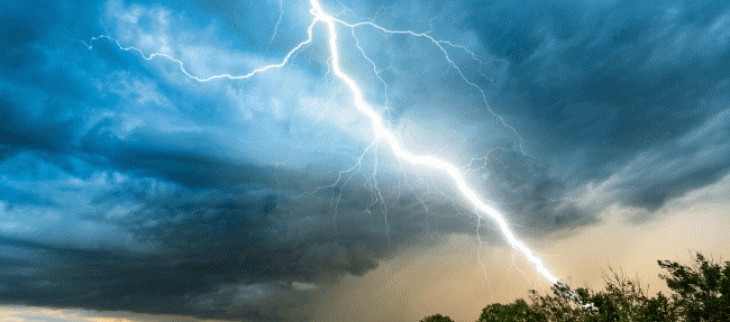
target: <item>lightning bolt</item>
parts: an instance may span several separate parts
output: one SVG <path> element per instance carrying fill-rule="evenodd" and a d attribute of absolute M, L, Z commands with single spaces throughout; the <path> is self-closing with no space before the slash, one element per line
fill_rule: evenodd
<path fill-rule="evenodd" d="M 514 234 L 504 216 L 494 207 L 488 204 L 468 185 L 465 177 L 461 170 L 452 164 L 430 155 L 418 155 L 404 148 L 394 133 L 387 127 L 381 114 L 365 101 L 361 87 L 340 67 L 340 51 L 338 47 L 337 25 L 344 26 L 353 30 L 359 27 L 368 26 L 387 34 L 400 34 L 429 39 L 443 53 L 448 63 L 467 84 L 478 91 L 488 111 L 501 121 L 502 125 L 511 130 L 519 139 L 521 150 L 523 141 L 514 128 L 510 126 L 498 115 L 492 111 L 487 101 L 485 92 L 476 84 L 469 80 L 455 62 L 451 59 L 445 46 L 459 48 L 478 60 L 477 56 L 465 47 L 447 41 L 435 39 L 427 33 L 420 33 L 409 31 L 389 30 L 369 21 L 349 23 L 327 14 L 318 0 L 310 0 L 312 20 L 307 29 L 307 38 L 289 51 L 279 63 L 267 65 L 243 75 L 222 74 L 203 78 L 194 75 L 189 72 L 182 61 L 168 55 L 160 53 L 145 55 L 143 51 L 135 47 L 124 47 L 114 38 L 107 36 L 93 37 L 89 43 L 81 41 L 87 48 L 92 49 L 92 42 L 103 38 L 113 42 L 122 50 L 137 53 L 147 60 L 152 60 L 159 57 L 176 63 L 184 75 L 198 82 L 207 82 L 219 79 L 242 80 L 270 70 L 283 67 L 299 52 L 313 42 L 313 28 L 319 23 L 325 24 L 327 30 L 331 72 L 348 88 L 352 96 L 352 100 L 357 111 L 369 119 L 375 140 L 386 142 L 395 157 L 412 165 L 427 168 L 445 173 L 456 187 L 466 202 L 473 206 L 480 219 L 491 219 L 512 248 L 520 252 L 530 262 L 541 276 L 564 291 L 567 296 L 582 304 L 579 297 L 571 291 L 549 270 L 545 267 L 541 259 L 536 256 L 531 249 Z M 373 63 L 364 53 L 358 42 L 357 47 L 374 68 L 377 77 L 384 83 Z M 340 172 L 341 178 L 344 172 Z"/>
<path fill-rule="evenodd" d="M 481 216 L 487 216 L 497 225 L 505 239 L 509 242 L 511 246 L 521 252 L 535 267 L 538 273 L 553 284 L 557 284 L 558 280 L 544 265 L 539 257 L 534 255 L 531 249 L 514 235 L 507 222 L 498 210 L 484 202 L 472 188 L 468 185 L 464 176 L 456 166 L 435 157 L 427 155 L 417 155 L 403 148 L 400 142 L 392 131 L 387 128 L 381 115 L 364 100 L 362 91 L 356 82 L 341 69 L 339 51 L 337 43 L 336 23 L 352 28 L 361 25 L 368 25 L 387 33 L 404 33 L 416 36 L 430 38 L 446 55 L 453 68 L 457 65 L 449 58 L 446 51 L 439 41 L 426 34 L 419 34 L 408 31 L 392 31 L 381 27 L 371 22 L 365 22 L 354 24 L 348 24 L 325 13 L 318 0 L 309 0 L 312 7 L 310 12 L 314 17 L 313 25 L 320 20 L 327 26 L 332 69 L 333 74 L 349 87 L 356 109 L 369 119 L 376 139 L 385 141 L 390 147 L 396 157 L 413 165 L 426 167 L 446 173 L 451 179 L 466 200 L 473 205 Z M 477 88 L 486 102 L 485 92 L 475 84 L 467 80 L 468 84 Z M 466 79 L 461 70 L 455 67 L 462 79 Z"/>

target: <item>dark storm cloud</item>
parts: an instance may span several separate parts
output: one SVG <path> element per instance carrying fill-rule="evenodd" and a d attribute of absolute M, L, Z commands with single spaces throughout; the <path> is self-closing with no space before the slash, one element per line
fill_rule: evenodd
<path fill-rule="evenodd" d="M 378 266 L 378 260 L 391 255 L 399 248 L 428 241 L 423 237 L 444 231 L 463 231 L 468 223 L 445 219 L 443 224 L 433 219 L 428 228 L 424 221 L 429 219 L 419 210 L 420 202 L 406 198 L 391 208 L 390 236 L 386 236 L 382 214 L 375 208 L 370 216 L 361 212 L 369 206 L 367 192 L 346 193 L 340 205 L 336 233 L 329 199 L 297 201 L 284 193 L 255 184 L 228 191 L 214 189 L 192 190 L 177 184 L 154 179 L 110 178 L 103 191 L 93 194 L 88 211 L 63 216 L 80 223 L 58 223 L 49 218 L 51 228 L 71 231 L 71 240 L 58 236 L 49 238 L 26 233 L 0 236 L 2 270 L 0 296 L 5 302 L 112 310 L 124 309 L 141 312 L 188 314 L 202 316 L 272 320 L 285 319 L 314 289 L 336 281 L 345 274 L 360 275 Z M 132 241 L 116 241 L 89 234 L 88 229 L 100 230 L 104 234 L 115 234 L 108 226 L 117 227 L 133 234 L 135 243 L 144 244 L 140 250 L 130 250 Z M 18 199 L 2 210 L 5 217 L 1 224 L 10 223 L 23 208 Z M 47 170 L 49 177 L 64 177 Z M 298 181 L 302 178 L 281 178 L 285 181 Z M 43 211 L 38 203 L 32 210 Z M 282 303 L 289 303 L 290 307 L 282 307 Z"/>
<path fill-rule="evenodd" d="M 534 148 L 554 157 L 556 172 L 577 185 L 590 181 L 602 181 L 649 152 L 663 155 L 644 169 L 686 159 L 703 148 L 704 141 L 696 140 L 678 150 L 674 142 L 687 133 L 698 130 L 727 108 L 730 47 L 727 32 L 730 10 L 729 4 L 712 1 L 678 1 L 556 2 L 534 1 L 515 6 L 511 3 L 499 1 L 474 7 L 473 25 L 492 53 L 510 60 L 510 81 L 497 101 L 518 107 L 504 112 L 528 121 L 530 136 L 541 138 Z M 621 186 L 620 202 L 653 210 L 672 197 L 680 196 L 691 190 L 714 182 L 728 170 L 727 156 L 723 148 L 706 156 L 719 162 L 681 171 L 686 177 L 671 175 L 673 179 L 647 174 L 643 180 L 636 179 Z"/>
<path fill-rule="evenodd" d="M 332 234 L 331 200 L 295 202 L 285 201 L 302 197 L 301 182 L 308 180 L 324 186 L 332 181 L 274 169 L 273 160 L 262 166 L 255 149 L 277 150 L 276 146 L 250 148 L 252 160 L 227 153 L 237 144 L 229 132 L 235 132 L 256 142 L 256 135 L 282 135 L 263 124 L 265 131 L 240 125 L 236 108 L 224 91 L 190 88 L 170 80 L 137 56 L 119 50 L 110 42 L 97 42 L 93 51 L 70 39 L 94 36 L 105 7 L 84 8 L 83 4 L 61 4 L 43 11 L 33 4 L 16 2 L 3 9 L 3 30 L 9 30 L 12 37 L 2 37 L 0 124 L 0 175 L 0 298 L 5 302 L 71 307 L 252 318 L 269 321 L 282 317 L 281 303 L 298 303 L 312 291 L 308 283 L 333 281 L 344 274 L 361 274 L 377 266 L 377 261 L 390 253 L 382 224 L 375 229 L 379 237 L 358 227 L 374 218 L 350 216 L 354 210 L 341 207 L 340 234 Z M 91 28 L 81 31 L 72 26 L 77 19 Z M 266 116 L 253 113 L 254 122 L 266 122 Z M 286 189 L 290 186 L 294 191 L 276 191 L 277 182 Z M 368 205 L 356 202 L 358 213 Z M 392 239 L 395 245 L 403 244 L 397 236 Z M 297 208 L 313 211 L 292 213 Z"/>
<path fill-rule="evenodd" d="M 283 159 L 285 165 L 282 169 L 266 154 L 286 148 L 287 132 L 307 127 L 257 111 L 257 96 L 243 96 L 243 106 L 231 97 L 231 92 L 266 91 L 266 87 L 244 84 L 222 90 L 218 85 L 192 86 L 179 78 L 174 64 L 155 68 L 154 63 L 120 50 L 111 42 L 95 41 L 93 51 L 72 39 L 85 33 L 49 34 L 48 30 L 65 30 L 61 27 L 37 26 L 36 36 L 7 45 L 14 46 L 3 64 L 0 144 L 0 298 L 3 302 L 267 320 L 290 318 L 289 311 L 305 301 L 316 288 L 335 282 L 345 274 L 360 275 L 378 266 L 378 261 L 397 252 L 399 249 L 431 239 L 443 232 L 463 232 L 470 223 L 468 218 L 453 220 L 452 215 L 434 216 L 423 213 L 422 201 L 406 196 L 397 200 L 392 190 L 387 202 L 398 202 L 387 209 L 392 217 L 387 224 L 380 203 L 375 203 L 371 191 L 358 188 L 366 184 L 360 175 L 350 181 L 350 185 L 327 188 L 321 194 L 304 194 L 336 182 L 337 171 L 352 165 L 349 161 L 331 161 L 331 151 L 307 152 L 305 161 Z M 304 168 L 286 168 L 286 162 L 304 162 Z M 342 196 L 335 219 L 333 201 L 341 192 Z M 432 209 L 454 214 L 448 206 L 432 205 Z M 311 142 L 301 140 L 289 145 L 307 148 Z M 63 16 L 60 9 L 47 11 L 47 15 Z M 239 108 L 251 108 L 242 121 Z M 18 19 L 26 22 L 42 19 L 27 16 Z M 99 7 L 89 12 L 103 12 Z"/>
<path fill-rule="evenodd" d="M 581 209 L 566 199 L 567 187 L 563 180 L 549 175 L 548 170 L 541 162 L 515 151 L 497 150 L 490 154 L 484 165 L 488 170 L 489 177 L 486 181 L 486 186 L 490 187 L 490 198 L 499 203 L 501 207 L 507 211 L 510 221 L 522 227 L 518 228 L 525 236 L 567 227 L 575 227 L 594 223 L 598 220 L 593 212 Z"/>
<path fill-rule="evenodd" d="M 683 196 L 686 192 L 701 188 L 719 180 L 730 172 L 728 161 L 730 157 L 730 146 L 727 142 L 730 138 L 730 114 L 726 111 L 712 116 L 702 125 L 678 138 L 660 146 L 643 151 L 612 178 L 607 181 L 606 193 L 615 193 L 619 200 L 624 200 L 627 204 L 644 208 L 653 211 L 666 202 L 674 198 Z M 639 222 L 648 218 L 633 218 Z"/>
<path fill-rule="evenodd" d="M 182 76 L 178 65 L 164 60 L 147 60 L 104 39 L 88 42 L 91 37 L 106 33 L 149 53 L 159 50 L 185 59 L 185 65 L 193 74 L 208 75 L 223 71 L 244 72 L 276 59 L 305 33 L 295 29 L 308 19 L 306 2 L 285 8 L 278 36 L 268 45 L 278 14 L 278 1 L 255 3 L 235 1 L 193 4 L 130 2 L 34 4 L 18 1 L 2 3 L 0 25 L 11 37 L 0 37 L 0 260 L 0 302 L 267 320 L 290 319 L 313 293 L 348 274 L 363 275 L 407 247 L 428 247 L 437 237 L 453 233 L 475 233 L 476 218 L 440 185 L 444 178 L 413 175 L 387 156 L 390 150 L 379 146 L 379 159 L 368 153 L 351 173 L 339 173 L 355 164 L 371 139 L 338 99 L 320 99 L 344 91 L 330 80 L 316 44 L 299 55 L 292 67 L 243 82 L 197 83 Z M 516 135 L 470 100 L 473 96 L 435 48 L 424 49 L 425 40 L 356 31 L 374 39 L 361 42 L 387 82 L 394 127 L 417 122 L 413 135 L 441 145 L 485 157 L 470 164 L 475 177 L 523 236 L 538 238 L 553 230 L 597 223 L 597 210 L 582 208 L 565 196 L 589 182 L 601 186 L 608 199 L 597 209 L 618 201 L 652 210 L 690 190 L 706 186 L 728 172 L 728 60 L 728 5 L 707 3 L 591 3 L 534 1 L 528 3 L 498 2 L 445 6 L 399 3 L 359 4 L 343 16 L 378 14 L 379 23 L 402 27 L 413 18 L 419 27 L 467 41 L 482 56 L 495 55 L 487 65 L 463 67 L 470 78 L 484 80 L 494 108 L 524 135 L 529 156 L 518 151 Z M 371 65 L 353 60 L 353 65 L 369 72 Z M 458 62 L 470 61 L 468 55 L 451 53 Z M 382 86 L 367 93 L 376 98 Z M 363 81 L 378 80 L 364 72 Z"/>

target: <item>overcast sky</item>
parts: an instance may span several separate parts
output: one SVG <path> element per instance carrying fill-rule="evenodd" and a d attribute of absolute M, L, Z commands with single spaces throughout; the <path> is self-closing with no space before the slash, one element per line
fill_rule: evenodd
<path fill-rule="evenodd" d="M 308 1 L 45 1 L 10 0 L 0 4 L 0 162 L 0 317 L 20 321 L 229 319 L 251 321 L 414 320 L 437 312 L 472 321 L 487 304 L 526 296 L 527 289 L 550 286 L 505 240 L 492 221 L 481 218 L 445 174 L 410 165 L 395 157 L 384 140 L 376 140 L 368 119 L 355 108 L 348 86 L 333 74 L 325 23 L 313 27 L 311 40 L 282 65 L 245 79 L 195 80 L 223 74 L 240 75 L 283 61 L 290 51 L 308 38 L 307 29 L 313 18 Z M 432 155 L 458 166 L 482 199 L 502 212 L 517 236 L 536 251 L 558 278 L 575 286 L 600 286 L 602 272 L 612 265 L 658 286 L 656 259 L 687 260 L 690 249 L 730 257 L 730 105 L 730 4 L 720 1 L 409 1 L 321 1 L 324 10 L 342 21 L 337 28 L 341 68 L 359 85 L 368 104 L 378 111 L 405 148 L 415 153 Z"/>

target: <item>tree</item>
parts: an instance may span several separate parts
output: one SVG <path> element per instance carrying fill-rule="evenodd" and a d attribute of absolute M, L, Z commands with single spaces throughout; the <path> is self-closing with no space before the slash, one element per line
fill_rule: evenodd
<path fill-rule="evenodd" d="M 628 278 L 621 272 L 617 272 L 609 268 L 611 274 L 604 277 L 606 285 L 605 290 L 588 297 L 585 300 L 593 305 L 597 309 L 587 321 L 614 321 L 618 322 L 643 321 L 643 308 L 650 299 L 646 295 L 645 291 L 642 289 L 638 280 L 632 280 Z"/>
<path fill-rule="evenodd" d="M 536 318 L 529 321 L 568 321 L 572 322 L 585 321 L 586 315 L 590 314 L 590 310 L 579 303 L 588 296 L 588 291 L 584 289 L 579 289 L 572 291 L 567 285 L 557 284 L 552 286 L 552 295 L 540 295 L 534 290 L 530 290 L 530 298 L 532 303 L 531 307 L 535 314 L 532 316 Z"/>
<path fill-rule="evenodd" d="M 641 313 L 642 321 L 680 321 L 674 303 L 670 299 L 659 292 L 656 298 L 651 298 L 646 300 L 645 305 L 641 309 Z"/>
<path fill-rule="evenodd" d="M 659 266 L 668 271 L 669 275 L 659 275 L 667 282 L 667 286 L 675 293 L 671 296 L 674 303 L 683 316 L 684 320 L 688 322 L 703 321 L 730 321 L 730 262 L 726 261 L 724 267 L 720 264 L 708 261 L 701 253 L 697 253 L 691 266 L 686 266 L 675 262 L 665 261 L 658 261 Z"/>
<path fill-rule="evenodd" d="M 498 303 L 492 304 L 484 308 L 482 314 L 477 322 L 518 322 L 541 321 L 546 318 L 533 308 L 531 308 L 523 299 L 519 299 L 511 304 L 500 304 Z"/>
<path fill-rule="evenodd" d="M 452 319 L 447 316 L 444 316 L 440 314 L 437 314 L 426 317 L 419 322 L 454 322 Z"/>

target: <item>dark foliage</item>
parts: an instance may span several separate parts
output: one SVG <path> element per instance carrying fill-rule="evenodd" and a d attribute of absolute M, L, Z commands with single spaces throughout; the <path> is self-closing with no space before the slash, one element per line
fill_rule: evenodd
<path fill-rule="evenodd" d="M 426 317 L 419 322 L 454 322 L 452 319 L 447 316 L 444 316 L 440 314 L 437 314 Z"/>

